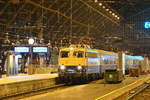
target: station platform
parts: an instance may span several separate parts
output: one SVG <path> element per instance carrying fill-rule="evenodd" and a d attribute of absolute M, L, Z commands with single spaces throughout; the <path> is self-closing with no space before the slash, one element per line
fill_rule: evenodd
<path fill-rule="evenodd" d="M 123 99 L 116 99 L 116 98 L 129 91 L 133 89 L 134 88 L 138 87 L 144 83 L 146 81 L 150 79 L 150 75 L 141 75 L 138 77 L 130 77 L 126 76 L 125 80 L 123 82 L 119 83 L 112 84 L 104 83 L 104 81 L 102 80 L 94 81 L 88 84 L 85 84 L 73 86 L 67 88 L 55 90 L 56 91 L 46 93 L 44 94 L 37 95 L 29 97 L 26 97 L 19 100 L 81 100 L 79 99 L 84 100 L 125 100 Z"/>
<path fill-rule="evenodd" d="M 0 90 L 1 90 L 0 94 L 0 98 L 7 97 L 5 96 L 10 96 L 22 93 L 30 92 L 31 91 L 35 91 L 37 90 L 49 88 L 55 85 L 55 80 L 57 76 L 58 78 L 58 74 L 56 73 L 52 74 L 38 74 L 30 75 L 24 74 L 20 74 L 16 76 L 12 76 L 6 77 L 4 74 L 1 79 L 0 77 Z"/>
<path fill-rule="evenodd" d="M 72 100 L 76 100 L 80 99 L 85 100 L 113 100 L 111 99 L 119 100 L 121 99 L 114 99 L 116 98 L 130 91 L 135 88 L 140 86 L 146 82 L 148 80 L 150 80 L 150 75 L 141 75 L 138 77 L 132 77 L 126 76 L 124 81 L 120 83 L 110 84 L 104 82 L 104 80 L 102 80 L 94 81 L 88 84 L 77 85 L 73 86 L 69 86 L 68 88 L 60 89 L 54 91 L 49 93 L 37 95 L 29 97 L 22 98 L 21 100 L 50 100 L 48 99 L 57 100 L 67 100 L 65 99 Z M 4 97 L 11 96 L 18 94 L 26 93 L 44 89 L 49 88 L 56 87 L 56 82 L 55 78 L 59 76 L 58 75 L 57 73 L 55 74 L 38 74 L 30 75 L 20 74 L 17 76 L 13 76 L 9 77 L 3 76 L 4 77 L 0 79 L 0 91 L 1 89 L 0 95 L 0 99 Z"/>
<path fill-rule="evenodd" d="M 55 73 L 56 74 L 38 74 L 30 75 L 24 74 L 20 74 L 16 76 L 12 76 L 6 77 L 6 75 L 3 75 L 1 79 L 0 77 L 0 85 L 5 84 L 9 84 L 19 82 L 28 81 L 37 80 L 44 79 L 55 78 L 59 75 Z"/>

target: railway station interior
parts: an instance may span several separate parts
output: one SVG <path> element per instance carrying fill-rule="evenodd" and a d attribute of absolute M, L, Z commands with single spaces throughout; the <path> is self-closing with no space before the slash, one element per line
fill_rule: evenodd
<path fill-rule="evenodd" d="M 150 0 L 0 0 L 0 100 L 150 100 Z"/>

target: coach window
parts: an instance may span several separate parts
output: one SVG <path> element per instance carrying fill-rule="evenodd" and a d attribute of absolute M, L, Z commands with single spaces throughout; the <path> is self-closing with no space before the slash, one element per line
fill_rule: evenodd
<path fill-rule="evenodd" d="M 61 57 L 64 58 L 69 57 L 69 51 L 61 51 Z"/>
<path fill-rule="evenodd" d="M 110 61 L 111 59 L 109 55 L 104 55 L 104 64 L 110 64 Z"/>
<path fill-rule="evenodd" d="M 104 64 L 109 64 L 109 63 L 108 59 L 104 59 Z"/>
<path fill-rule="evenodd" d="M 84 52 L 82 51 L 76 51 L 73 53 L 73 57 L 74 56 L 78 58 L 82 58 L 84 54 Z"/>

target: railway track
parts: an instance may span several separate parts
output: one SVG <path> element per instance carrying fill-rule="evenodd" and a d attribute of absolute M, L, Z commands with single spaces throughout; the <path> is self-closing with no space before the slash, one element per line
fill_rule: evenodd
<path fill-rule="evenodd" d="M 147 81 L 143 83 L 145 84 L 143 84 L 129 91 L 124 93 L 124 94 L 120 96 L 113 100 L 150 100 L 150 80 Z"/>
<path fill-rule="evenodd" d="M 126 100 L 150 100 L 150 83 L 146 83 L 144 86 L 134 93 L 127 98 Z"/>

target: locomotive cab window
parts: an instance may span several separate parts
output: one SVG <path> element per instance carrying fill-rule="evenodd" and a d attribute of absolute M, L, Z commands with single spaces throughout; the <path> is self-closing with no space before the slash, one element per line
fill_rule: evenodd
<path fill-rule="evenodd" d="M 69 57 L 69 51 L 61 51 L 60 55 L 61 55 L 62 58 L 66 58 Z"/>
<path fill-rule="evenodd" d="M 75 51 L 73 54 L 73 56 L 79 58 L 83 58 L 84 56 L 84 52 L 82 51 Z"/>

